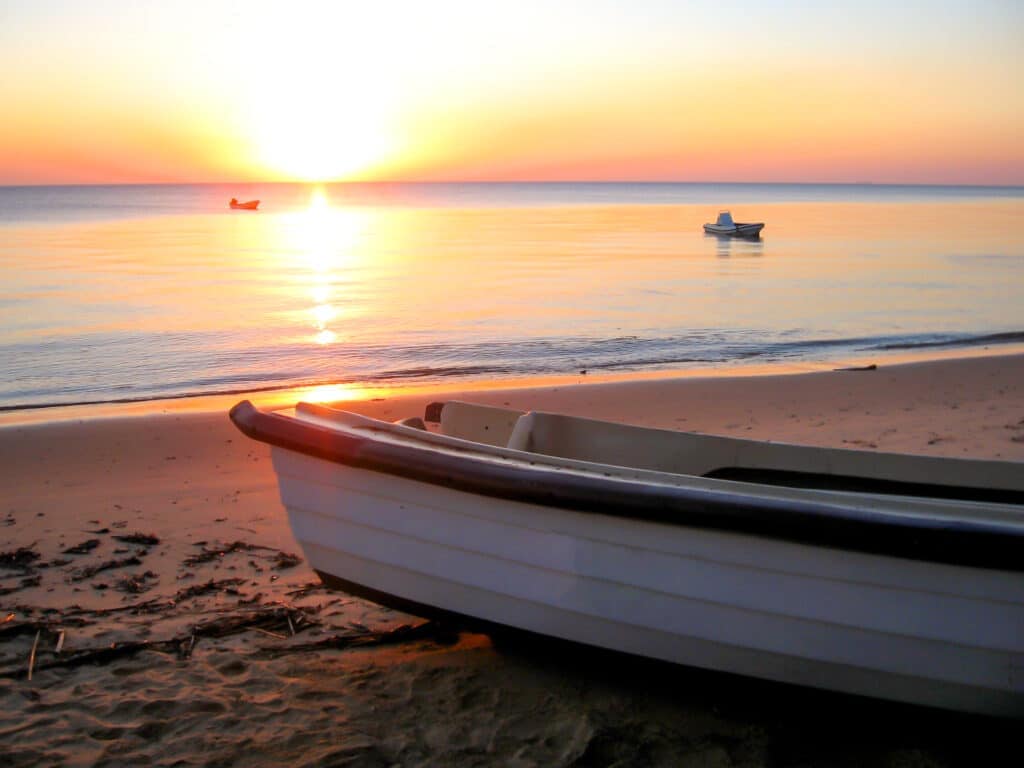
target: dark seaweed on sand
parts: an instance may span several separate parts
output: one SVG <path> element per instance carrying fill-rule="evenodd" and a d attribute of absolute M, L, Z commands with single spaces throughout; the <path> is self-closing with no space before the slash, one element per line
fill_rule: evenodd
<path fill-rule="evenodd" d="M 252 630 L 259 630 L 275 636 L 287 637 L 319 624 L 315 617 L 316 609 L 277 605 L 253 609 L 198 623 L 186 634 L 161 641 L 131 641 L 94 648 L 85 648 L 59 654 L 50 651 L 51 659 L 42 659 L 34 666 L 37 671 L 58 668 L 71 668 L 89 664 L 104 664 L 123 658 L 130 657 L 147 650 L 173 654 L 182 659 L 188 659 L 200 638 L 219 638 Z M 0 640 L 38 633 L 44 637 L 44 648 L 53 646 L 52 640 L 59 634 L 58 621 L 24 622 L 1 628 Z M 15 678 L 25 675 L 20 660 L 12 668 L 0 671 L 0 677 Z"/>
<path fill-rule="evenodd" d="M 41 579 L 41 575 L 23 577 L 17 586 L 9 587 L 4 587 L 0 586 L 0 596 L 9 594 L 28 588 L 39 586 Z"/>
<path fill-rule="evenodd" d="M 285 593 L 290 597 L 295 598 L 304 597 L 315 592 L 322 591 L 330 591 L 322 582 L 310 582 L 300 587 Z"/>
<path fill-rule="evenodd" d="M 218 592 L 224 592 L 232 595 L 236 595 L 240 594 L 236 587 L 244 583 L 247 580 L 239 578 L 230 578 L 232 579 L 212 580 L 212 579 L 205 583 L 189 587 L 178 591 L 173 599 L 174 604 L 187 599 Z"/>
<path fill-rule="evenodd" d="M 123 576 L 122 576 L 114 586 L 118 590 L 130 594 L 139 594 L 147 591 L 153 588 L 158 580 L 157 575 L 151 571 Z"/>
<path fill-rule="evenodd" d="M 279 570 L 291 568 L 296 566 L 302 563 L 302 558 L 294 554 L 279 551 L 274 558 L 274 563 L 273 568 Z"/>
<path fill-rule="evenodd" d="M 219 638 L 253 630 L 285 639 L 320 623 L 312 617 L 316 609 L 303 609 L 286 606 L 274 606 L 198 623 L 188 633 L 161 641 L 131 641 L 94 648 L 85 648 L 59 654 L 47 650 L 48 658 L 41 658 L 35 666 L 37 671 L 107 663 L 134 656 L 143 651 L 152 651 L 173 655 L 182 660 L 189 659 L 200 638 Z M 268 657 L 315 651 L 370 647 L 422 641 L 430 641 L 445 645 L 458 641 L 457 631 L 436 622 L 427 622 L 416 626 L 402 625 L 392 629 L 377 631 L 370 630 L 339 634 L 311 643 L 294 643 L 260 647 L 254 655 Z M 53 625 L 42 623 L 23 623 L 0 636 L 4 640 L 19 635 L 29 635 L 38 632 L 44 636 L 45 647 L 50 648 L 59 631 Z M 25 675 L 22 666 L 18 664 L 12 668 L 0 671 L 0 677 L 11 679 Z"/>
<path fill-rule="evenodd" d="M 90 539 L 68 548 L 62 551 L 62 554 L 86 554 L 99 546 L 101 540 L 95 539 Z"/>
<path fill-rule="evenodd" d="M 250 544 L 239 540 L 218 548 L 207 549 L 204 545 L 203 551 L 199 554 L 188 557 L 183 561 L 183 565 L 188 566 L 194 566 L 210 562 L 223 557 L 228 554 L 237 552 L 263 550 L 270 551 L 276 551 L 271 547 Z M 205 544 L 205 541 L 197 544 Z"/>
<path fill-rule="evenodd" d="M 34 544 L 27 547 L 21 547 L 15 550 L 4 552 L 0 552 L 0 567 L 13 570 L 19 570 L 23 572 L 31 572 L 33 563 L 40 558 L 40 554 L 34 549 Z"/>
<path fill-rule="evenodd" d="M 53 626 L 72 627 L 80 627 L 92 625 L 104 617 L 117 614 L 149 615 L 173 611 L 182 602 L 195 597 L 220 592 L 231 595 L 240 594 L 236 588 L 246 580 L 236 579 L 211 580 L 205 583 L 180 590 L 171 598 L 159 597 L 134 603 L 106 608 L 98 608 L 86 609 L 76 605 L 69 606 L 62 611 L 55 609 L 44 609 L 42 613 L 51 614 L 51 619 L 39 622 L 12 622 L 0 626 L 0 641 L 8 637 L 20 634 L 23 627 L 31 627 L 33 632 L 37 629 L 47 630 Z M 22 612 L 32 609 L 21 608 Z"/>
<path fill-rule="evenodd" d="M 160 543 L 160 539 L 156 536 L 152 534 L 137 533 L 125 535 L 116 535 L 112 538 L 127 543 L 137 544 L 147 546 L 152 546 Z"/>
<path fill-rule="evenodd" d="M 60 567 L 69 564 L 71 560 L 64 558 L 56 558 L 52 560 L 38 563 L 36 567 L 40 569 L 44 569 L 54 567 Z"/>
<path fill-rule="evenodd" d="M 203 550 L 199 554 L 190 556 L 181 563 L 188 568 L 218 560 L 229 554 L 241 552 L 267 551 L 276 553 L 271 557 L 273 570 L 281 570 L 291 568 L 303 562 L 301 557 L 267 546 L 251 544 L 240 540 L 236 540 L 230 544 L 207 548 L 205 542 L 196 542 L 195 546 L 202 546 Z M 256 568 L 260 567 L 254 561 L 250 561 L 250 565 Z"/>
<path fill-rule="evenodd" d="M 81 569 L 72 577 L 72 581 L 82 581 L 104 571 L 117 568 L 129 566 L 141 565 L 141 560 L 135 556 L 125 558 L 108 560 L 94 566 L 89 566 Z"/>
<path fill-rule="evenodd" d="M 276 605 L 252 610 L 247 610 L 196 624 L 191 632 L 198 637 L 213 637 L 217 638 L 235 634 L 256 628 L 268 631 L 276 631 L 286 635 L 297 633 L 319 623 L 314 617 L 317 612 L 315 608 L 300 608 L 282 605 Z"/>

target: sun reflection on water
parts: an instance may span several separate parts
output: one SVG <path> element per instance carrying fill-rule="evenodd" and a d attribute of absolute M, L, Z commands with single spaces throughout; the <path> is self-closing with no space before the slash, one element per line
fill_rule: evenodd
<path fill-rule="evenodd" d="M 323 187 L 313 187 L 307 208 L 290 216 L 286 224 L 286 233 L 289 250 L 297 255 L 301 270 L 297 280 L 307 293 L 313 305 L 305 311 L 314 332 L 308 337 L 312 343 L 323 346 L 335 343 L 340 337 L 337 327 L 331 327 L 347 314 L 338 290 L 342 287 L 344 273 L 354 268 L 359 260 L 365 238 L 367 216 L 363 212 L 332 207 Z"/>

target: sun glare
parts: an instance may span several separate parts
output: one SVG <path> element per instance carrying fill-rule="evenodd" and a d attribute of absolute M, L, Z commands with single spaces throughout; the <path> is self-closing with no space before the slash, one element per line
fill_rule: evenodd
<path fill-rule="evenodd" d="M 317 187 L 312 190 L 308 206 L 303 210 L 281 217 L 281 228 L 284 248 L 295 258 L 294 265 L 297 287 L 303 296 L 302 302 L 306 307 L 303 314 L 312 332 L 306 339 L 320 346 L 332 345 L 340 339 L 337 326 L 347 315 L 343 292 L 346 272 L 356 267 L 365 233 L 366 217 L 362 212 L 335 207 L 331 205 L 323 188 Z"/>
<path fill-rule="evenodd" d="M 370 175 L 375 167 L 388 162 L 397 152 L 394 92 L 381 65 L 367 66 L 352 59 L 359 51 L 350 52 L 343 58 L 332 55 L 333 42 L 311 26 L 305 40 L 296 39 L 286 46 L 285 55 L 261 63 L 259 76 L 245 86 L 247 129 L 257 164 L 279 179 L 318 182 L 358 179 Z"/>
<path fill-rule="evenodd" d="M 314 182 L 355 178 L 368 171 L 388 155 L 391 145 L 383 127 L 374 125 L 364 117 L 359 116 L 354 105 L 347 113 L 341 105 L 319 105 L 296 105 L 279 113 L 266 116 L 256 130 L 255 142 L 260 154 L 260 162 L 277 174 L 292 179 Z"/>
<path fill-rule="evenodd" d="M 317 403 L 324 403 L 365 399 L 367 395 L 365 388 L 353 385 L 329 384 L 314 387 L 302 393 L 301 400 Z"/>

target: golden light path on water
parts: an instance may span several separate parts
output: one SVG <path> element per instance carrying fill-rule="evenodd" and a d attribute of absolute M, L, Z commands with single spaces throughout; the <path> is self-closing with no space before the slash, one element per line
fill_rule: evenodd
<path fill-rule="evenodd" d="M 304 209 L 281 217 L 280 225 L 285 249 L 296 256 L 300 271 L 296 278 L 299 288 L 313 303 L 306 311 L 313 332 L 307 339 L 314 345 L 326 347 L 340 341 L 338 326 L 333 324 L 347 314 L 341 287 L 344 283 L 340 275 L 358 262 L 366 236 L 367 213 L 357 210 L 348 210 L 333 207 L 321 186 L 311 188 L 308 206 Z M 364 387 L 341 384 L 323 384 L 304 391 L 303 399 L 309 402 L 331 402 L 359 399 L 365 396 Z"/>
<path fill-rule="evenodd" d="M 339 289 L 343 282 L 340 274 L 354 267 L 364 249 L 360 247 L 365 240 L 367 215 L 363 212 L 332 207 L 322 187 L 313 187 L 307 209 L 282 217 L 281 225 L 285 248 L 298 256 L 303 273 L 297 278 L 313 302 L 308 313 L 313 332 L 311 339 L 316 345 L 327 346 L 340 340 L 335 322 L 347 314 Z"/>

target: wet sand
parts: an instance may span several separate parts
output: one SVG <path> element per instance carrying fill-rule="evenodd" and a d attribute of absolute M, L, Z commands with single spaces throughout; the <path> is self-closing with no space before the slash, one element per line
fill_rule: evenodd
<path fill-rule="evenodd" d="M 265 445 L 248 441 L 230 425 L 224 412 L 175 412 L 151 414 L 0 427 L 0 755 L 5 765 L 691 765 L 968 765 L 994 762 L 999 749 L 1014 747 L 1019 724 L 797 689 L 540 642 L 489 638 L 430 624 L 318 586 L 289 531 Z M 876 370 L 706 379 L 662 379 L 600 384 L 475 391 L 463 398 L 518 408 L 567 412 L 640 424 L 808 444 L 1024 461 L 1024 355 L 883 366 Z M 350 403 L 351 409 L 388 419 L 420 414 L 427 401 L 445 398 L 435 392 Z"/>

